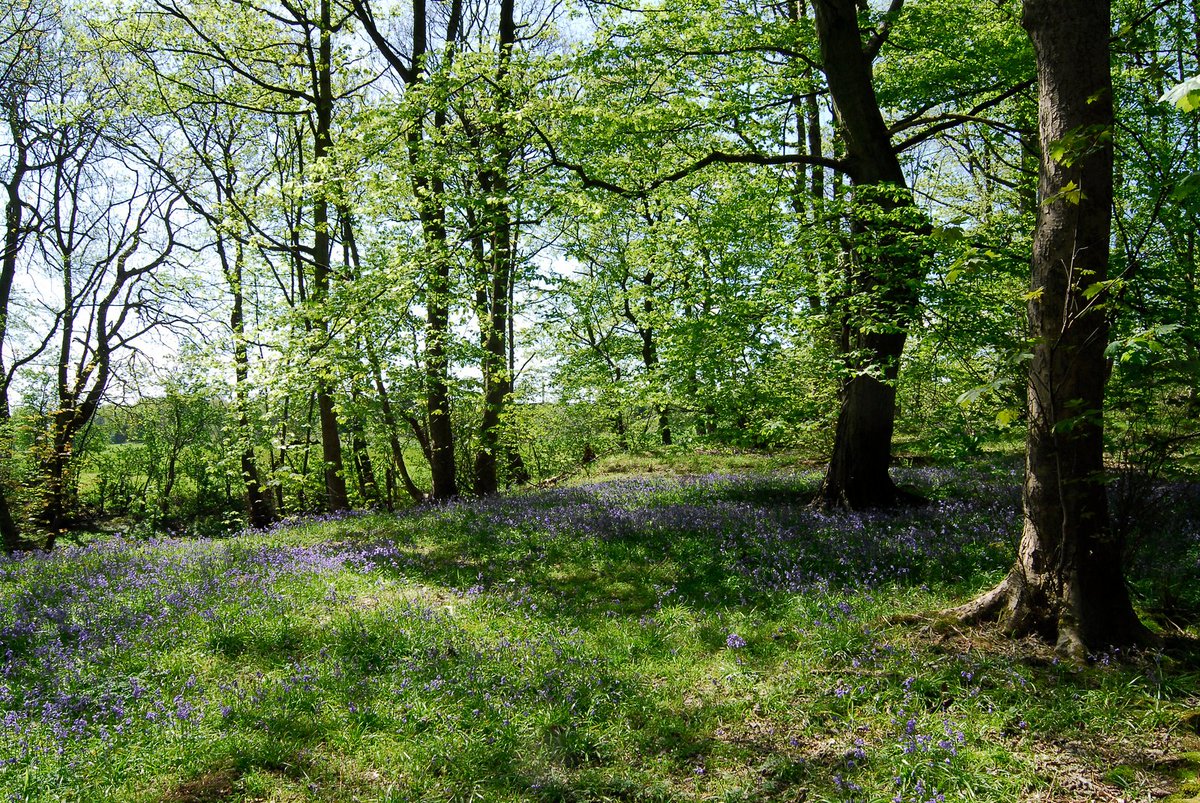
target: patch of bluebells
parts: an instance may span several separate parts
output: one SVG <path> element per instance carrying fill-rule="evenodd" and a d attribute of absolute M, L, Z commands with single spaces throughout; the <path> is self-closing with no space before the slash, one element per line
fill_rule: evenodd
<path fill-rule="evenodd" d="M 1004 567 L 1010 562 L 1020 527 L 1019 481 L 1016 475 L 924 468 L 906 470 L 900 480 L 938 492 L 953 483 L 954 491 L 924 506 L 889 512 L 824 511 L 810 506 L 803 479 L 785 475 L 769 478 L 716 474 L 698 477 L 625 479 L 585 486 L 459 502 L 438 509 L 401 515 L 435 517 L 449 530 L 475 533 L 475 550 L 489 552 L 489 563 L 474 589 L 483 590 L 545 562 L 547 549 L 556 543 L 632 544 L 645 551 L 650 560 L 673 559 L 695 571 L 723 572 L 752 593 L 793 592 L 846 588 L 866 589 L 898 582 L 917 584 L 927 579 L 945 582 Z M 431 560 L 400 539 L 384 539 L 357 548 L 361 560 L 406 574 L 431 569 Z"/>
<path fill-rule="evenodd" d="M 169 680 L 119 676 L 83 683 L 92 668 L 139 651 L 146 656 L 192 637 L 196 619 L 217 624 L 224 606 L 236 601 L 243 618 L 273 619 L 287 603 L 282 589 L 290 578 L 310 579 L 345 571 L 421 573 L 434 569 L 436 559 L 412 547 L 412 536 L 357 540 L 313 546 L 288 546 L 258 541 L 167 538 L 133 541 L 116 538 L 88 546 L 63 548 L 48 556 L 31 553 L 0 559 L 0 581 L 11 589 L 0 612 L 0 726 L 17 739 L 19 756 L 34 750 L 60 750 L 64 738 L 108 738 L 142 721 L 188 726 L 203 714 L 202 689 L 173 687 Z M 1005 539 L 1018 506 L 981 478 L 979 492 L 896 515 L 823 512 L 809 508 L 792 477 L 769 479 L 712 475 L 685 479 L 635 479 L 516 496 L 467 501 L 407 515 L 431 517 L 449 532 L 472 532 L 510 558 L 494 558 L 466 593 L 471 598 L 496 590 L 507 605 L 537 616 L 538 600 L 529 586 L 506 581 L 544 558 L 554 540 L 602 544 L 625 541 L 689 562 L 702 558 L 760 591 L 793 591 L 890 582 L 911 577 L 970 546 Z M 512 688 L 491 688 L 476 679 L 426 677 L 418 684 L 432 693 L 464 686 L 475 697 L 511 694 Z M 357 521 L 361 515 L 341 513 L 282 523 L 275 528 Z M 579 692 L 554 689 L 549 677 L 526 682 L 522 693 L 569 697 Z M 831 620 L 853 615 L 845 602 L 822 615 Z M 729 633 L 725 646 L 735 650 L 746 646 L 742 635 Z M 925 469 L 924 485 L 936 486 L 942 479 Z M 222 699 L 221 711 L 234 711 L 237 699 Z"/>
<path fill-rule="evenodd" d="M 465 630 L 447 613 L 411 599 L 373 609 L 370 629 L 348 616 L 331 624 L 326 647 L 309 661 L 294 660 L 267 673 L 203 686 L 194 675 L 184 678 L 153 670 L 159 656 L 205 633 L 235 632 L 239 621 L 273 622 L 287 616 L 293 601 L 286 590 L 291 581 L 318 585 L 347 571 L 373 572 L 380 549 L 339 544 L 302 547 L 254 542 L 161 539 L 152 543 L 115 539 L 95 545 L 0 561 L 0 571 L 9 584 L 0 615 L 0 769 L 36 765 L 48 758 L 65 761 L 88 743 L 107 745 L 116 737 L 157 730 L 175 737 L 200 738 L 198 728 L 236 726 L 268 731 L 319 713 L 332 701 L 345 700 L 344 715 L 369 716 L 373 707 L 390 717 L 395 710 L 427 709 L 474 722 L 484 713 L 506 723 L 530 707 L 560 709 L 573 717 L 610 713 L 626 694 L 622 681 L 603 658 L 590 653 L 577 629 L 544 629 L 535 637 L 490 639 Z M 324 595 L 330 606 L 341 602 L 336 593 Z M 477 588 L 466 600 L 484 593 Z"/>
<path fill-rule="evenodd" d="M 50 555 L 26 554 L 0 559 L 0 581 L 10 587 L 0 607 L 0 736 L 9 745 L 5 764 L 19 763 L 38 755 L 62 755 L 67 744 L 95 739 L 105 743 L 133 728 L 148 725 L 184 730 L 200 720 L 207 696 L 193 676 L 181 681 L 157 673 L 106 671 L 111 665 L 150 666 L 159 651 L 192 639 L 198 622 L 220 617 L 219 609 L 236 601 L 243 616 L 272 616 L 281 604 L 280 584 L 290 577 L 335 574 L 345 566 L 347 556 L 324 548 L 275 546 L 165 539 L 137 543 L 116 538 L 84 547 L 65 547 Z"/>
<path fill-rule="evenodd" d="M 953 777 L 953 767 L 966 738 L 962 725 L 945 716 L 938 718 L 929 716 L 916 679 L 910 676 L 902 684 L 905 698 L 893 716 L 894 746 L 904 758 L 898 765 L 906 767 L 906 774 L 895 778 L 896 793 L 892 799 L 895 803 L 940 803 L 945 797 L 936 784 L 949 782 Z"/>
<path fill-rule="evenodd" d="M 874 514 L 813 510 L 795 477 L 757 478 L 720 475 L 681 479 L 638 479 L 458 503 L 401 514 L 422 527 L 379 527 L 357 514 L 309 518 L 300 523 L 347 522 L 353 537 L 317 546 L 298 546 L 258 539 L 125 539 L 0 559 L 0 745 L 0 772 L 92 739 L 104 744 L 133 729 L 160 728 L 184 735 L 206 721 L 256 724 L 269 711 L 315 716 L 330 687 L 342 688 L 346 716 L 369 716 L 373 706 L 411 718 L 397 698 L 421 699 L 442 716 L 473 721 L 483 715 L 507 723 L 525 705 L 559 707 L 573 715 L 611 711 L 632 693 L 603 658 L 588 653 L 578 632 L 562 629 L 536 638 L 489 639 L 463 631 L 448 615 L 415 601 L 377 609 L 371 633 L 389 633 L 389 643 L 370 643 L 348 625 L 335 654 L 283 667 L 277 673 L 212 685 L 121 666 L 152 667 L 156 655 L 194 637 L 198 626 L 229 626 L 229 609 L 245 620 L 276 621 L 289 607 L 288 583 L 330 580 L 346 572 L 437 576 L 445 560 L 416 545 L 418 533 L 471 534 L 473 551 L 453 558 L 471 580 L 460 599 L 536 618 L 544 601 L 522 572 L 544 564 L 557 543 L 598 551 L 615 544 L 638 547 L 640 559 L 705 567 L 755 593 L 818 591 L 825 601 L 814 607 L 814 627 L 857 620 L 852 604 L 832 592 L 852 588 L 859 593 L 881 584 L 953 579 L 954 573 L 1004 567 L 1011 558 L 1011 542 L 1019 531 L 1019 481 L 1012 475 L 919 469 L 901 479 L 936 491 L 953 482 L 954 492 L 921 508 Z M 926 803 L 941 794 L 932 785 L 963 742 L 962 730 L 949 720 L 934 722 L 913 713 L 922 704 L 907 699 L 896 720 L 895 749 L 916 761 L 914 774 L 898 783 L 897 801 Z M 855 668 L 889 662 L 891 648 L 871 640 L 851 658 Z M 727 649 L 745 649 L 747 640 L 730 628 L 724 637 Z M 657 608 L 680 593 L 672 586 L 656 588 Z M 866 753 L 846 756 L 844 774 L 860 766 Z M 332 586 L 323 600 L 332 608 L 343 603 Z M 962 683 L 976 692 L 979 684 L 967 666 Z M 851 798 L 862 792 L 844 778 L 840 789 Z M 851 691 L 839 682 L 835 696 Z"/>

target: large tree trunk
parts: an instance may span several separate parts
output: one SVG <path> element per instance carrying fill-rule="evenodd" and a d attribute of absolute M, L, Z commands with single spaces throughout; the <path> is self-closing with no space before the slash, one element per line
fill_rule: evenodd
<path fill-rule="evenodd" d="M 428 419 L 429 456 L 431 473 L 431 500 L 442 501 L 458 497 L 458 492 L 449 385 L 449 360 L 447 347 L 450 334 L 450 262 L 446 246 L 445 214 L 439 197 L 437 201 L 428 200 L 421 203 L 421 214 L 425 237 L 433 262 L 429 269 L 426 306 L 427 314 L 425 356 L 426 404 Z M 415 183 L 424 184 L 424 190 L 440 197 L 442 190 L 440 181 Z"/>
<path fill-rule="evenodd" d="M 484 354 L 482 364 L 484 387 L 483 409 L 479 432 L 479 442 L 474 463 L 474 491 L 481 496 L 497 493 L 499 461 L 502 452 L 506 454 L 510 467 L 514 465 L 512 451 L 503 444 L 503 414 L 513 392 L 513 374 L 508 363 L 513 311 L 511 306 L 516 264 L 516 232 L 510 200 L 510 172 L 516 153 L 506 141 L 509 136 L 503 115 L 512 111 L 507 83 L 517 33 L 514 0 L 501 0 L 499 9 L 498 50 L 495 89 L 495 109 L 498 121 L 491 132 L 498 146 L 491 165 L 481 174 L 480 189 L 488 196 L 487 207 L 490 250 L 481 267 L 486 266 L 490 275 L 490 288 L 483 291 L 484 308 L 481 312 Z"/>
<path fill-rule="evenodd" d="M 901 497 L 888 473 L 895 416 L 895 383 L 909 325 L 917 305 L 925 270 L 920 235 L 927 224 L 914 204 L 873 89 L 871 58 L 861 39 L 855 0 L 815 0 L 814 13 L 824 71 L 845 142 L 847 170 L 852 183 L 854 207 L 850 230 L 854 240 L 849 271 L 849 303 L 843 324 L 842 341 L 846 364 L 833 452 L 820 495 L 826 504 L 860 508 L 892 505 Z"/>
<path fill-rule="evenodd" d="M 338 421 L 331 382 L 322 375 L 317 382 L 317 401 L 320 426 L 327 507 L 333 511 L 349 509 L 349 501 L 344 469 Z M 314 141 L 314 158 L 318 163 L 330 154 L 333 107 L 331 30 L 332 26 L 329 0 L 320 3 L 319 62 L 315 97 L 316 127 Z M 314 202 L 313 216 L 314 232 L 314 300 L 321 304 L 327 300 L 329 292 L 331 249 L 329 201 L 322 190 Z M 320 310 L 317 325 L 323 336 L 328 331 L 327 312 Z"/>
<path fill-rule="evenodd" d="M 1102 412 L 1108 365 L 1105 357 L 1108 329 L 1103 288 L 1109 260 L 1113 156 L 1111 140 L 1113 105 L 1109 58 L 1110 4 L 1096 0 L 1024 0 L 1023 22 L 1035 49 L 1039 85 L 1040 181 L 1028 314 L 1033 351 L 1028 390 L 1029 423 L 1024 498 L 1024 528 L 1016 564 L 999 586 L 955 612 L 965 620 L 998 617 L 1007 631 L 1016 636 L 1035 633 L 1056 642 L 1059 651 L 1077 659 L 1098 648 L 1144 642 L 1149 635 L 1132 608 L 1122 569 L 1123 546 L 1109 528 L 1104 480 Z"/>

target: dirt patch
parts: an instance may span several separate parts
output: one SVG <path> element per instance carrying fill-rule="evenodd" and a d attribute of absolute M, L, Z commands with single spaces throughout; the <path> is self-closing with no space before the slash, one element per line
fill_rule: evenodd
<path fill-rule="evenodd" d="M 209 771 L 202 775 L 184 782 L 161 797 L 158 803 L 219 803 L 233 798 L 237 783 L 240 779 L 240 773 L 230 767 Z"/>

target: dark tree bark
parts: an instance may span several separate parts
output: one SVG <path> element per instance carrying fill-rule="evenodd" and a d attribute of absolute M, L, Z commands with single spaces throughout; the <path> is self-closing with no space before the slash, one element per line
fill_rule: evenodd
<path fill-rule="evenodd" d="M 512 362 L 514 343 L 513 306 L 517 260 L 518 229 L 510 199 L 513 166 L 518 163 L 518 150 L 504 116 L 514 109 L 509 76 L 513 51 L 517 44 L 517 27 L 514 0 L 501 0 L 499 7 L 498 46 L 494 101 L 495 123 L 478 130 L 469 120 L 463 119 L 481 155 L 486 154 L 486 166 L 479 174 L 479 188 L 485 200 L 483 227 L 473 246 L 480 271 L 477 289 L 477 303 L 483 349 L 482 370 L 484 385 L 483 408 L 474 465 L 474 492 L 480 496 L 497 493 L 499 485 L 499 469 L 503 458 L 510 482 L 528 482 L 529 474 L 517 449 L 504 439 L 504 410 L 510 402 L 514 389 L 515 371 Z M 483 248 L 484 231 L 489 248 Z"/>
<path fill-rule="evenodd" d="M 1103 288 L 1109 261 L 1113 156 L 1111 140 L 1113 104 L 1109 54 L 1110 3 L 1093 0 L 1024 0 L 1022 22 L 1034 46 L 1037 63 L 1041 152 L 1038 209 L 1033 249 L 1029 323 L 1033 349 L 1028 388 L 1029 423 L 1024 491 L 1024 528 L 1016 564 L 1000 585 L 954 612 L 966 621 L 997 617 L 1011 635 L 1036 634 L 1055 642 L 1060 652 L 1080 660 L 1092 649 L 1147 642 L 1150 636 L 1133 610 L 1122 571 L 1123 545 L 1109 527 L 1104 480 L 1102 411 L 1108 368 L 1105 357 L 1108 329 Z"/>
<path fill-rule="evenodd" d="M 360 496 L 367 507 L 375 507 L 380 500 L 379 489 L 371 456 L 365 428 L 361 420 L 357 420 L 351 426 L 351 448 Z"/>
<path fill-rule="evenodd" d="M 657 376 L 660 363 L 657 344 L 656 331 L 652 322 L 655 310 L 654 304 L 655 276 L 653 270 L 649 270 L 634 279 L 643 286 L 643 297 L 636 312 L 630 301 L 630 293 L 627 282 L 631 277 L 627 274 L 620 279 L 624 298 L 623 305 L 624 316 L 634 327 L 640 339 L 642 363 L 648 376 Z M 661 445 L 668 446 L 673 445 L 673 434 L 670 427 L 670 412 L 669 405 L 657 402 L 654 404 Z M 645 216 L 648 224 L 652 225 L 656 222 L 653 216 L 647 212 Z"/>
<path fill-rule="evenodd" d="M 338 422 L 331 383 L 327 377 L 319 376 L 317 382 L 317 402 L 320 427 L 327 507 L 333 511 L 349 509 L 349 504 Z M 314 88 L 315 108 L 314 157 L 318 162 L 328 156 L 332 145 L 331 137 L 334 99 L 332 84 L 332 25 L 329 0 L 321 0 L 318 49 L 315 70 L 316 84 Z M 331 246 L 329 211 L 329 201 L 323 192 L 318 192 L 313 207 L 314 240 L 313 249 L 313 298 L 319 305 L 328 298 L 330 278 Z M 321 311 L 315 324 L 323 336 L 327 330 L 327 315 Z"/>
<path fill-rule="evenodd" d="M 874 92 L 870 48 L 862 41 L 855 0 L 814 0 L 814 13 L 823 66 L 845 144 L 845 169 L 851 181 L 855 209 L 851 222 L 850 309 L 842 324 L 842 344 L 848 378 L 843 381 L 833 452 L 820 494 L 825 504 L 858 508 L 889 506 L 901 498 L 888 472 L 895 416 L 895 385 L 908 328 L 915 311 L 925 271 L 924 258 L 918 243 L 923 221 L 913 201 Z"/>
<path fill-rule="evenodd" d="M 28 4 L 23 7 L 13 6 L 11 22 L 15 23 L 5 40 L 5 57 L 0 63 L 0 110 L 8 130 L 8 176 L 4 182 L 5 206 L 3 252 L 0 256 L 0 428 L 7 428 L 10 418 L 8 392 L 16 367 L 6 364 L 10 308 L 19 255 L 29 233 L 24 217 L 26 203 L 22 195 L 22 185 L 27 176 L 34 175 L 47 165 L 38 165 L 33 154 L 35 131 L 28 118 L 30 99 L 36 85 L 30 78 L 40 71 L 45 53 L 41 33 L 47 21 L 42 15 L 42 10 Z M 6 479 L 0 476 L 0 543 L 7 553 L 32 548 L 32 544 L 22 538 L 20 528 L 12 513 Z M 0 432 L 0 459 L 7 459 L 10 448 L 6 432 Z"/>
<path fill-rule="evenodd" d="M 13 163 L 12 173 L 5 185 L 6 192 L 4 249 L 0 262 L 0 427 L 7 427 L 10 419 L 10 411 L 8 399 L 9 372 L 4 356 L 4 345 L 7 339 L 9 308 L 17 263 L 17 257 L 23 240 L 24 230 L 22 218 L 23 201 L 20 195 L 20 186 L 28 169 L 28 154 L 21 136 L 21 124 L 15 105 L 15 99 L 4 99 L 13 145 Z M 0 477 L 0 541 L 6 554 L 27 548 L 9 506 L 8 491 L 4 479 Z M 3 449 L 8 450 L 7 433 L 0 433 L 0 437 L 5 439 Z"/>

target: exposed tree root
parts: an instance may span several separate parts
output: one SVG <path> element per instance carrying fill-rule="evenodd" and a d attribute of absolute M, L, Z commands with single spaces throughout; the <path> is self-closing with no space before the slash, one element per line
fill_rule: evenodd
<path fill-rule="evenodd" d="M 963 605 L 941 611 L 940 616 L 964 625 L 979 625 L 994 621 L 1006 635 L 1015 638 L 1034 636 L 1054 645 L 1057 655 L 1077 663 L 1085 663 L 1091 654 L 1113 647 L 1158 647 L 1162 642 L 1132 614 L 1117 621 L 1107 619 L 1099 620 L 1095 613 L 1088 617 L 1077 583 L 1063 584 L 1061 596 L 1047 593 L 1049 589 L 1028 582 L 1019 567 L 1015 567 L 1000 583 Z"/>

